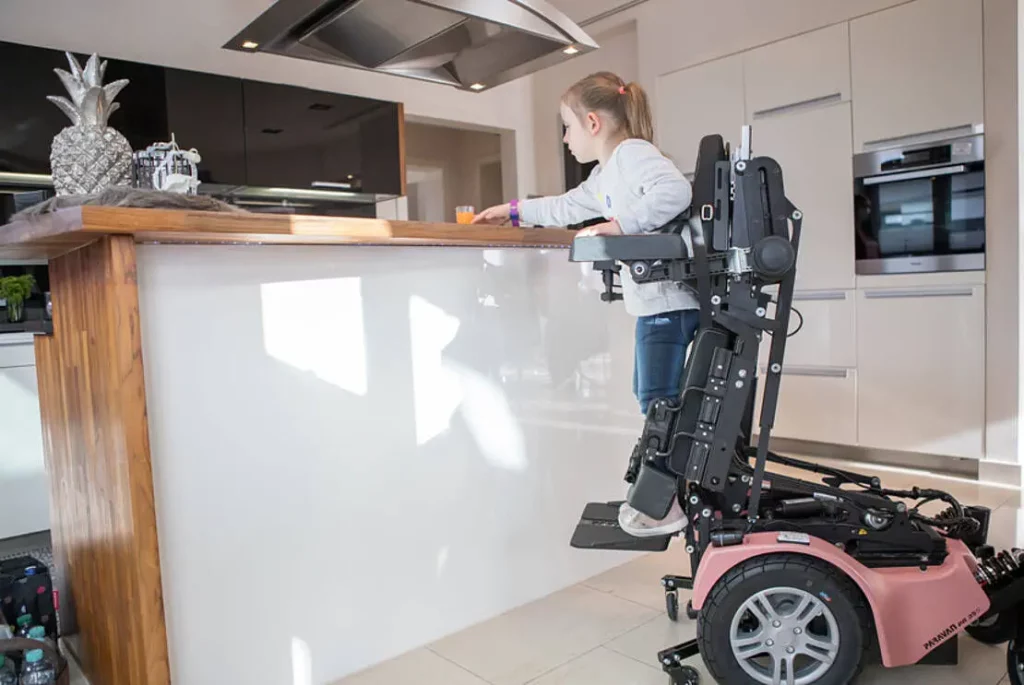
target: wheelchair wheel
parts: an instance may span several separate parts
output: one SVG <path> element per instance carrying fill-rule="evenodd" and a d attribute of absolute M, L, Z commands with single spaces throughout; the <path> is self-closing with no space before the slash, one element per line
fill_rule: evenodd
<path fill-rule="evenodd" d="M 1024 652 L 1015 637 L 1008 642 L 1007 653 L 1007 672 L 1010 685 L 1024 685 Z"/>
<path fill-rule="evenodd" d="M 678 621 L 679 608 L 678 599 L 678 595 L 676 591 L 666 592 L 666 612 L 669 619 L 674 622 Z"/>
<path fill-rule="evenodd" d="M 712 676 L 725 685 L 755 683 L 764 684 L 798 682 L 804 685 L 847 685 L 855 681 L 861 668 L 870 633 L 871 615 L 864 597 L 850 579 L 834 568 L 816 559 L 799 555 L 780 554 L 753 558 L 731 570 L 720 579 L 707 598 L 698 620 L 697 637 L 701 653 Z"/>
<path fill-rule="evenodd" d="M 999 645 L 1007 642 L 1015 635 L 1016 624 L 1014 615 L 1004 613 L 995 615 L 984 620 L 968 625 L 966 631 L 969 636 L 981 643 L 991 645 Z"/>

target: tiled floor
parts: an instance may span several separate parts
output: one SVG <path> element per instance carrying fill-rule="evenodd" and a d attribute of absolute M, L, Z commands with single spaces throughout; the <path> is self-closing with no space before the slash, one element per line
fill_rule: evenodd
<path fill-rule="evenodd" d="M 339 685 L 394 685 L 413 682 L 422 685 L 663 685 L 669 680 L 657 665 L 656 651 L 694 637 L 695 623 L 682 616 L 677 624 L 669 621 L 664 612 L 664 594 L 658 582 L 663 574 L 687 574 L 689 565 L 681 545 L 675 543 L 667 553 L 647 555 L 587 581 L 343 680 Z M 861 685 L 994 685 L 1005 683 L 1005 647 L 989 647 L 965 638 L 962 642 L 958 667 L 914 667 L 892 670 L 870 665 L 858 681 Z M 960 480 L 861 466 L 859 471 L 878 473 L 889 488 L 932 487 L 946 490 L 966 504 L 983 504 L 995 510 L 991 542 L 998 547 L 1016 545 L 1020 492 Z M 701 666 L 703 684 L 714 683 Z M 681 606 L 688 598 L 680 593 Z"/>

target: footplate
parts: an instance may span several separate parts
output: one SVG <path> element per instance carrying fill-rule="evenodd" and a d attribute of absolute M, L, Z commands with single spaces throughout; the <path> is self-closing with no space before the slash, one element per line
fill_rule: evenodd
<path fill-rule="evenodd" d="M 622 502 L 608 502 L 604 503 L 591 503 L 587 505 L 572 537 L 571 546 L 580 549 L 592 549 L 657 552 L 664 551 L 668 548 L 672 536 L 667 536 L 648 538 L 637 538 L 621 530 L 618 524 L 618 513 Z"/>

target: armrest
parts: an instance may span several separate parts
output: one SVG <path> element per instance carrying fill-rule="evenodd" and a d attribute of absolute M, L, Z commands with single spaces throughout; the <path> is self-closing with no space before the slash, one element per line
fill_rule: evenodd
<path fill-rule="evenodd" d="M 623 261 L 648 260 L 667 260 L 690 259 L 691 255 L 682 236 L 676 233 L 656 234 L 611 236 L 586 236 L 574 238 L 570 251 L 570 262 L 592 262 L 612 260 Z"/>

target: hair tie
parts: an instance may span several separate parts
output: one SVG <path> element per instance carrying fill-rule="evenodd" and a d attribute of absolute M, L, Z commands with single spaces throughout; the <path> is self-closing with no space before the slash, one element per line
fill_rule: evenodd
<path fill-rule="evenodd" d="M 618 91 L 620 95 L 625 95 L 626 91 L 626 87 L 624 85 L 619 87 Z"/>

